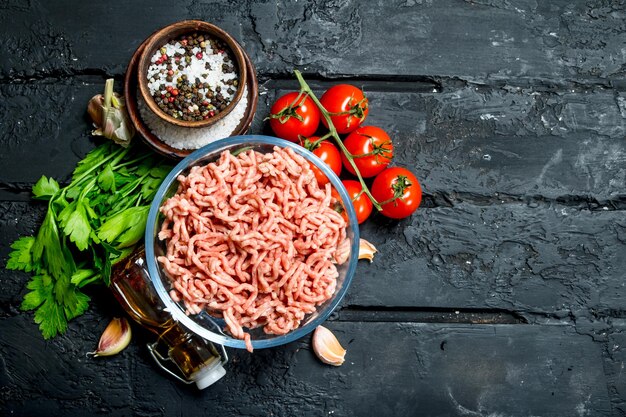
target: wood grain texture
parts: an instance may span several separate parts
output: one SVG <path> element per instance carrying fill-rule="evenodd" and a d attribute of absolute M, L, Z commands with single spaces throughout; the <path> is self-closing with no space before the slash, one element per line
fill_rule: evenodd
<path fill-rule="evenodd" d="M 375 415 L 422 415 L 426 409 L 430 416 L 468 415 L 545 416 L 603 416 L 610 413 L 611 407 L 602 366 L 601 347 L 569 326 L 472 325 L 349 323 L 334 322 L 328 325 L 348 350 L 344 366 L 336 368 L 321 364 L 315 357 L 307 340 L 256 353 L 234 352 L 229 367 L 230 372 L 220 384 L 200 394 L 163 377 L 139 343 L 144 342 L 143 335 L 137 336 L 131 347 L 119 356 L 106 360 L 84 358 L 85 343 L 77 343 L 85 329 L 84 323 L 73 325 L 68 335 L 57 339 L 50 347 L 34 336 L 25 341 L 35 348 L 28 361 L 23 351 L 8 343 L 0 347 L 4 360 L 6 388 L 15 390 L 12 395 L 3 389 L 4 411 L 17 416 L 28 415 L 47 405 L 50 416 L 73 414 L 82 415 L 86 407 L 95 413 L 116 416 L 128 415 L 133 409 L 136 415 L 166 416 L 179 414 L 192 415 L 210 413 L 216 415 L 331 415 L 352 416 Z M 2 322 L 3 333 L 13 341 L 26 323 L 23 316 Z M 18 385 L 11 379 L 18 375 L 26 379 Z M 64 380 L 53 379 L 58 374 L 68 375 Z M 99 330 L 106 324 L 91 322 Z"/>
<path fill-rule="evenodd" d="M 447 92 L 434 92 L 428 84 L 364 82 L 359 83 L 368 93 L 372 109 L 366 123 L 379 126 L 391 133 L 396 149 L 396 164 L 411 167 L 423 184 L 425 193 L 438 205 L 446 205 L 451 200 L 467 200 L 481 204 L 512 200 L 518 201 L 557 200 L 567 205 L 587 205 L 591 208 L 625 207 L 626 161 L 626 100 L 612 92 L 542 92 L 521 90 L 460 88 Z M 0 86 L 0 120 L 6 128 L 0 134 L 0 142 L 5 150 L 0 156 L 0 183 L 6 187 L 33 184 L 41 175 L 31 166 L 39 165 L 46 169 L 45 174 L 64 179 L 91 146 L 89 139 L 89 126 L 83 104 L 101 89 L 101 83 L 65 83 Z M 284 83 L 267 82 L 261 88 L 262 94 L 251 132 L 263 132 L 263 120 L 274 97 L 286 91 Z M 332 83 L 311 82 L 320 93 Z M 36 144 L 37 152 L 25 144 Z M 294 80 L 289 88 L 297 88 Z"/>
<path fill-rule="evenodd" d="M 392 305 L 396 306 L 498 308 L 524 313 L 540 313 L 562 317 L 594 314 L 596 310 L 620 312 L 624 297 L 623 273 L 626 263 L 624 241 L 626 229 L 622 211 L 593 211 L 550 204 L 533 207 L 517 203 L 483 206 L 461 202 L 453 207 L 441 207 L 423 210 L 408 220 L 397 223 L 378 218 L 362 227 L 362 236 L 375 244 L 380 252 L 372 265 L 359 265 L 358 274 L 346 300 L 348 304 L 379 306 Z"/>
<path fill-rule="evenodd" d="M 623 56 L 626 14 L 623 1 L 599 2 L 590 0 L 573 2 L 562 0 L 547 3 L 528 0 L 513 2 L 502 0 L 399 0 L 380 2 L 349 0 L 337 2 L 313 1 L 287 2 L 260 1 L 214 2 L 181 1 L 174 4 L 162 0 L 150 2 L 148 6 L 141 2 L 115 2 L 72 7 L 65 2 L 12 1 L 5 5 L 0 20 L 6 31 L 0 45 L 10 53 L 0 65 L 0 77 L 19 78 L 58 76 L 64 77 L 82 73 L 121 74 L 134 49 L 155 29 L 179 20 L 198 18 L 217 23 L 241 42 L 262 74 L 284 74 L 297 66 L 308 72 L 328 76 L 382 76 L 425 77 L 444 80 L 459 79 L 474 83 L 528 85 L 532 83 L 559 85 L 570 83 L 596 85 L 623 84 L 625 71 Z M 102 16 L 128 16 L 111 30 L 109 21 Z M 66 18 L 69 8 L 73 18 Z"/>
<path fill-rule="evenodd" d="M 462 203 L 452 208 L 443 207 L 421 210 L 409 220 L 393 222 L 377 216 L 362 227 L 362 236 L 375 244 L 379 251 L 373 263 L 360 262 L 352 285 L 343 305 L 366 307 L 447 308 L 501 309 L 532 318 L 533 314 L 563 317 L 585 317 L 602 312 L 624 317 L 623 300 L 626 296 L 622 272 L 626 267 L 626 259 L 623 255 L 626 238 L 626 225 L 621 211 L 602 211 L 594 212 L 563 207 L 542 206 L 533 208 L 516 204 L 483 207 Z M 7 257 L 10 243 L 19 236 L 33 233 L 41 220 L 46 206 L 42 203 L 15 203 L 0 203 L 5 212 L 0 221 L 0 256 Z M 0 299 L 7 297 L 17 305 L 20 300 L 18 295 L 28 275 L 16 272 L 0 270 L 2 281 L 13 283 L 11 290 L 0 294 Z"/>

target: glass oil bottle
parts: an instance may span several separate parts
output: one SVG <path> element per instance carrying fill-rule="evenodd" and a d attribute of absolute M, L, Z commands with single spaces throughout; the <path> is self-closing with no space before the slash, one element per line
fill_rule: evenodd
<path fill-rule="evenodd" d="M 188 330 L 172 318 L 171 314 L 167 312 L 156 291 L 151 281 L 146 265 L 144 249 L 140 248 L 125 260 L 116 265 L 113 270 L 110 287 L 115 297 L 129 315 L 138 323 L 158 336 L 157 341 L 147 345 L 150 353 L 159 366 L 177 379 L 187 384 L 195 383 L 200 389 L 204 389 L 224 376 L 226 372 L 223 366 L 229 360 L 223 345 L 219 350 L 215 345 Z"/>

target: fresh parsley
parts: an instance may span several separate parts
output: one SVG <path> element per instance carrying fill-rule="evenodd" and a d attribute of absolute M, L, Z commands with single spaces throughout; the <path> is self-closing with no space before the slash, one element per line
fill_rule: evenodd
<path fill-rule="evenodd" d="M 12 244 L 6 268 L 34 274 L 27 286 L 28 291 L 20 307 L 23 311 L 35 310 L 34 319 L 46 339 L 66 332 L 68 321 L 84 313 L 88 307 L 90 298 L 81 290 L 87 285 L 97 283 L 109 284 L 112 266 L 130 254 L 144 233 L 150 204 L 159 186 L 172 167 L 162 158 L 158 157 L 136 143 L 125 149 L 113 143 L 106 143 L 91 151 L 76 167 L 69 185 L 62 187 L 54 179 L 43 176 L 32 188 L 33 198 L 48 201 L 48 210 L 36 236 L 21 237 Z"/>

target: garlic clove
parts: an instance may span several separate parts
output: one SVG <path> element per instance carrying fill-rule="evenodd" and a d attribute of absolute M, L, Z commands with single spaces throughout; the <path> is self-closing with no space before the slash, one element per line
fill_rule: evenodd
<path fill-rule="evenodd" d="M 344 363 L 346 351 L 341 345 L 333 333 L 323 326 L 318 326 L 314 332 L 312 340 L 313 349 L 316 355 L 322 362 L 335 366 L 339 366 Z"/>
<path fill-rule="evenodd" d="M 95 126 L 99 126 L 102 124 L 103 116 L 103 108 L 104 98 L 102 94 L 97 94 L 90 99 L 88 103 L 87 111 L 93 122 Z"/>
<path fill-rule="evenodd" d="M 358 259 L 367 259 L 371 262 L 373 262 L 374 254 L 378 252 L 375 246 L 371 243 L 364 239 L 360 239 L 359 246 L 359 252 Z"/>
<path fill-rule="evenodd" d="M 334 256 L 334 261 L 338 264 L 340 265 L 344 263 L 348 260 L 350 253 L 351 243 L 349 239 L 344 239 L 337 249 Z"/>
<path fill-rule="evenodd" d="M 124 97 L 113 92 L 113 79 L 108 79 L 105 84 L 105 91 L 103 95 L 99 94 L 91 98 L 87 106 L 87 110 L 96 128 L 91 134 L 98 136 L 104 136 L 112 140 L 123 147 L 127 147 L 136 132 L 126 109 Z"/>
<path fill-rule="evenodd" d="M 125 318 L 114 318 L 108 325 L 104 331 L 100 339 L 97 350 L 89 353 L 95 357 L 104 356 L 111 356 L 120 352 L 127 347 L 131 339 L 131 329 L 128 320 Z"/>

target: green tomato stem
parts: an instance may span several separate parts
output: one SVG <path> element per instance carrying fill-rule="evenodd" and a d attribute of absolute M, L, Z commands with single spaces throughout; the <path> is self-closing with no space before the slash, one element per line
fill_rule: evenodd
<path fill-rule="evenodd" d="M 285 124 L 291 117 L 297 118 L 296 119 L 301 122 L 304 120 L 302 116 L 297 113 L 297 109 L 301 106 L 305 99 L 303 96 L 305 93 L 301 90 L 291 104 L 285 107 L 276 114 L 271 113 L 266 119 L 278 119 L 281 124 Z"/>
<path fill-rule="evenodd" d="M 394 194 L 391 198 L 379 204 L 384 205 L 394 202 L 396 206 L 395 200 L 402 200 L 405 192 L 407 188 L 413 185 L 408 179 L 407 177 L 402 175 L 398 175 L 395 180 L 395 181 L 392 185 L 392 189 Z"/>
<path fill-rule="evenodd" d="M 318 107 L 328 126 L 329 131 L 328 135 L 332 136 L 339 147 L 344 154 L 357 175 L 359 181 L 362 187 L 362 192 L 364 192 L 371 201 L 374 207 L 378 210 L 382 210 L 382 207 L 372 195 L 369 189 L 365 183 L 361 174 L 354 161 L 353 155 L 349 152 L 343 143 L 331 119 L 330 114 L 323 106 L 303 78 L 299 70 L 294 70 L 294 73 L 300 85 L 301 92 L 306 93 Z"/>
<path fill-rule="evenodd" d="M 316 140 L 311 142 L 309 138 L 300 137 L 300 139 L 304 145 L 303 146 L 307 149 L 311 151 L 315 150 L 323 141 L 331 137 L 332 136 L 329 132 L 318 139 Z"/>

